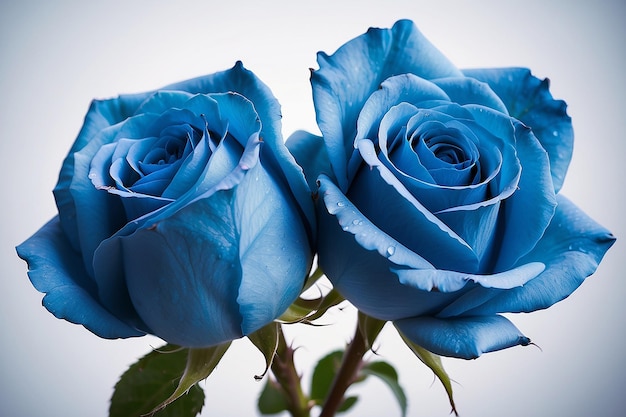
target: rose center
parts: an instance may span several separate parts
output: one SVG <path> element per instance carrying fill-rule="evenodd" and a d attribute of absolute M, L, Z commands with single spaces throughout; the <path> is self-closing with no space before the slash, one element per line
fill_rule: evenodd
<path fill-rule="evenodd" d="M 477 182 L 478 165 L 477 167 L 478 153 L 475 143 L 464 135 L 460 130 L 440 123 L 426 123 L 415 130 L 409 139 L 412 148 L 422 165 L 430 174 L 437 184 L 451 186 L 466 185 Z"/>
<path fill-rule="evenodd" d="M 453 166 L 459 169 L 465 168 L 473 162 L 472 153 L 468 145 L 468 141 L 457 131 L 450 129 L 450 131 L 438 132 L 427 132 L 420 134 L 413 135 L 411 139 L 411 145 L 414 150 L 427 168 L 441 168 L 443 164 Z"/>
<path fill-rule="evenodd" d="M 138 173 L 140 177 L 151 174 L 184 158 L 195 146 L 202 136 L 202 132 L 186 123 L 185 125 L 181 125 L 169 126 L 162 131 L 157 141 L 145 155 L 145 156 L 138 161 Z"/>

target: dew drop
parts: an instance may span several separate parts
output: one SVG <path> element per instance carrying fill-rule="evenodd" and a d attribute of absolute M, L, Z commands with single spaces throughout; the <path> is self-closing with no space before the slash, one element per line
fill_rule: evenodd
<path fill-rule="evenodd" d="M 344 207 L 345 205 L 345 203 L 344 203 L 340 201 L 341 202 L 337 202 L 337 206 L 340 207 Z"/>
<path fill-rule="evenodd" d="M 386 252 L 388 256 L 392 256 L 395 252 L 396 250 L 395 246 L 390 246 L 388 247 Z"/>
<path fill-rule="evenodd" d="M 360 225 L 361 223 L 358 219 L 354 219 L 352 222 L 353 225 Z"/>

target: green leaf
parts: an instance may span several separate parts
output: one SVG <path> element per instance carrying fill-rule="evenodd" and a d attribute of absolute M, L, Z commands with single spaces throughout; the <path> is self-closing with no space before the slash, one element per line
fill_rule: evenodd
<path fill-rule="evenodd" d="M 157 351 L 153 351 L 140 359 L 125 372 L 116 385 L 111 401 L 109 412 L 109 417 L 117 417 L 140 416 L 148 414 L 166 398 L 177 387 L 177 382 L 184 370 L 188 354 L 187 349 L 183 349 L 170 345 L 165 345 Z M 189 390 L 188 394 L 169 407 L 154 414 L 155 417 L 193 417 L 200 413 L 203 406 L 205 397 L 203 391 L 200 387 L 194 386 Z"/>
<path fill-rule="evenodd" d="M 317 404 L 322 406 L 330 390 L 335 376 L 340 368 L 344 352 L 341 350 L 337 350 L 327 355 L 320 360 L 316 366 L 312 375 L 311 390 L 311 399 Z"/>
<path fill-rule="evenodd" d="M 345 399 L 337 411 L 340 412 L 345 412 L 347 411 L 355 405 L 359 397 L 355 396 L 351 396 L 346 398 Z"/>
<path fill-rule="evenodd" d="M 153 414 L 163 409 L 186 393 L 198 382 L 207 378 L 212 372 L 221 359 L 228 348 L 231 342 L 206 348 L 192 348 L 188 349 L 187 363 L 183 374 L 179 381 L 178 385 L 173 393 L 162 403 L 152 410 L 150 414 Z"/>
<path fill-rule="evenodd" d="M 399 404 L 402 412 L 402 417 L 406 416 L 407 404 L 407 398 L 403 390 L 398 381 L 398 375 L 395 369 L 391 365 L 386 362 L 380 361 L 367 363 L 361 370 L 361 373 L 365 375 L 372 375 L 381 379 L 390 388 Z"/>
<path fill-rule="evenodd" d="M 279 335 L 278 328 L 280 324 L 273 322 L 247 336 L 248 338 L 264 356 L 266 363 L 266 367 L 262 374 L 258 375 L 255 375 L 255 379 L 260 380 L 265 376 L 271 366 L 279 344 Z"/>
<path fill-rule="evenodd" d="M 450 378 L 444 368 L 440 356 L 436 355 L 416 344 L 412 342 L 400 332 L 399 332 L 404 342 L 422 362 L 432 370 L 443 385 L 448 396 L 450 404 L 455 415 L 459 416 L 453 398 L 453 392 Z"/>
<path fill-rule="evenodd" d="M 258 400 L 258 408 L 261 413 L 265 415 L 270 414 L 276 414 L 289 409 L 288 399 L 286 394 L 278 382 L 274 381 L 272 378 L 268 378 L 263 390 L 262 391 Z"/>

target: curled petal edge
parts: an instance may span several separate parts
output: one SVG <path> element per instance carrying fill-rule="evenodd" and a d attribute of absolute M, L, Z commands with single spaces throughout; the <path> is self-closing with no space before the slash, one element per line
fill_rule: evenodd
<path fill-rule="evenodd" d="M 444 319 L 439 319 L 431 317 L 418 317 L 398 320 L 393 323 L 400 333 L 406 338 L 431 352 L 439 355 L 464 359 L 474 359 L 485 353 L 496 351 L 519 345 L 525 346 L 530 344 L 531 340 L 525 336 L 505 317 L 497 315 L 479 316 Z"/>
<path fill-rule="evenodd" d="M 382 256 L 399 267 L 390 266 L 390 270 L 397 275 L 401 284 L 427 291 L 453 292 L 461 289 L 469 282 L 473 282 L 487 288 L 508 289 L 523 285 L 540 274 L 545 269 L 545 265 L 539 262 L 532 262 L 499 274 L 487 275 L 468 274 L 454 271 L 438 270 L 426 260 L 413 252 L 379 229 L 358 210 L 328 177 L 320 175 L 318 181 L 323 199 L 328 213 L 336 217 L 339 224 L 345 232 L 352 234 L 357 242 L 364 248 L 368 250 L 375 250 Z"/>

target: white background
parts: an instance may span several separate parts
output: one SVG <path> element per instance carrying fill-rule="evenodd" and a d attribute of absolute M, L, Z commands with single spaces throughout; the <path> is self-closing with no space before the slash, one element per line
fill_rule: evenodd
<path fill-rule="evenodd" d="M 624 129 L 625 5 L 623 1 L 350 1 L 225 1 L 112 1 L 97 3 L 80 1 L 0 2 L 0 209 L 0 340 L 0 416 L 106 416 L 113 385 L 127 366 L 161 342 L 151 337 L 120 341 L 103 341 L 81 327 L 56 319 L 41 307 L 41 296 L 28 282 L 25 263 L 18 259 L 13 249 L 56 213 L 51 192 L 62 161 L 77 134 L 91 99 L 147 90 L 229 67 L 238 59 L 267 83 L 283 105 L 285 136 L 300 127 L 316 132 L 307 68 L 318 68 L 314 56 L 319 49 L 330 53 L 371 26 L 389 27 L 399 18 L 412 18 L 425 35 L 460 67 L 528 66 L 540 77 L 551 77 L 554 96 L 567 100 L 577 136 L 573 160 L 563 192 L 620 238 L 596 273 L 570 298 L 548 310 L 513 317 L 514 323 L 541 347 L 520 347 L 486 355 L 475 361 L 448 360 L 444 363 L 453 379 L 457 405 L 462 417 L 619 416 L 626 409 L 624 353 L 626 349 L 624 263 L 626 232 L 622 218 L 624 198 Z M 260 385 L 252 377 L 263 369 L 263 361 L 246 340 L 238 341 L 204 385 L 208 396 L 202 416 L 253 416 Z M 392 328 L 386 328 L 378 342 L 378 353 L 395 365 L 409 397 L 409 416 L 448 416 L 449 408 L 443 389 L 399 340 Z M 320 329 L 290 328 L 299 349 L 296 358 L 308 381 L 312 362 L 350 339 L 354 313 L 348 309 L 328 317 L 334 325 Z M 354 389 L 362 398 L 350 416 L 396 416 L 400 412 L 384 384 L 374 380 Z"/>

